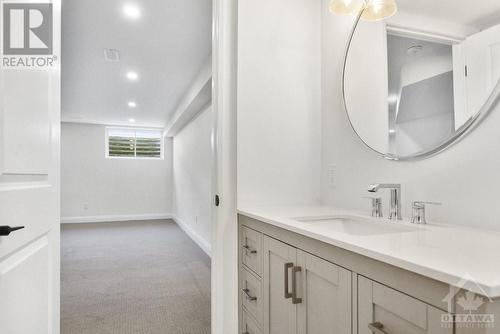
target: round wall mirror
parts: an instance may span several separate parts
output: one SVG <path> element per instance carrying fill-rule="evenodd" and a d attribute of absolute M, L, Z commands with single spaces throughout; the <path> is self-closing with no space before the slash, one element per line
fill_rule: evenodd
<path fill-rule="evenodd" d="M 343 81 L 344 103 L 352 128 L 366 145 L 386 158 L 396 160 L 407 160 L 425 158 L 444 150 L 468 132 L 487 115 L 497 102 L 500 90 L 500 2 L 488 0 L 460 0 L 446 1 L 424 0 L 398 0 L 394 1 L 383 0 L 359 0 L 358 18 L 350 37 L 345 59 Z M 372 15 L 384 1 L 392 4 L 390 17 L 376 17 Z"/>

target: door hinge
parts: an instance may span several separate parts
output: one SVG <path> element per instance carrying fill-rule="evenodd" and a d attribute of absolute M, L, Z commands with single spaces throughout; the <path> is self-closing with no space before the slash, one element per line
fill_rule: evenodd
<path fill-rule="evenodd" d="M 220 199 L 219 195 L 215 195 L 215 199 L 214 202 L 216 207 L 218 207 L 220 204 Z"/>
<path fill-rule="evenodd" d="M 465 66 L 465 77 L 469 76 L 468 75 L 468 66 Z"/>

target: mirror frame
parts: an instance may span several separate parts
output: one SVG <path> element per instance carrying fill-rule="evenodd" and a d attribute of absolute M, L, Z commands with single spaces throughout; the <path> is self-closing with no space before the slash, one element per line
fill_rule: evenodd
<path fill-rule="evenodd" d="M 487 117 L 500 100 L 500 79 L 496 84 L 490 95 L 478 112 L 473 116 L 457 130 L 454 135 L 450 137 L 433 148 L 415 153 L 411 155 L 403 156 L 394 155 L 378 151 L 365 142 L 356 130 L 352 122 L 347 105 L 345 80 L 346 82 L 346 72 L 349 53 L 352 42 L 362 15 L 365 9 L 361 9 L 356 18 L 349 34 L 347 44 L 344 55 L 342 77 L 342 96 L 344 109 L 348 119 L 350 126 L 358 138 L 367 147 L 378 155 L 387 160 L 398 161 L 415 161 L 429 158 L 442 152 L 461 141 Z"/>

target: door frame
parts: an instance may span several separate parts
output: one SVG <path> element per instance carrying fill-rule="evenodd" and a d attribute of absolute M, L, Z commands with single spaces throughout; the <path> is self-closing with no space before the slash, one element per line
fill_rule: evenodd
<path fill-rule="evenodd" d="M 213 113 L 212 138 L 212 182 L 213 196 L 217 195 L 221 198 L 219 207 L 212 205 L 212 244 L 211 277 L 212 333 L 223 334 L 233 334 L 238 332 L 238 245 L 237 222 L 237 170 L 236 166 L 237 152 L 237 114 L 236 110 L 237 90 L 237 16 L 238 0 L 213 0 L 212 81 L 212 97 Z"/>

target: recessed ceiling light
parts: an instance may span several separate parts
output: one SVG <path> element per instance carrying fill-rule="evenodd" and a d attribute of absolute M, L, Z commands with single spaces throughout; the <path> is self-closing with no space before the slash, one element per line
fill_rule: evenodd
<path fill-rule="evenodd" d="M 395 129 L 389 129 L 389 133 L 393 134 L 394 133 L 396 132 Z"/>
<path fill-rule="evenodd" d="M 125 16 L 126 17 L 132 19 L 136 19 L 140 18 L 141 14 L 141 12 L 139 8 L 135 5 L 131 4 L 127 4 L 123 6 L 123 12 Z"/>
<path fill-rule="evenodd" d="M 135 123 L 135 119 L 131 118 L 129 120 L 130 123 Z"/>
<path fill-rule="evenodd" d="M 136 102 L 132 101 L 130 101 L 129 100 L 128 105 L 130 108 L 135 108 L 137 106 Z"/>
<path fill-rule="evenodd" d="M 131 71 L 130 71 L 126 73 L 126 76 L 129 80 L 134 81 L 138 79 L 138 75 L 137 72 Z"/>

